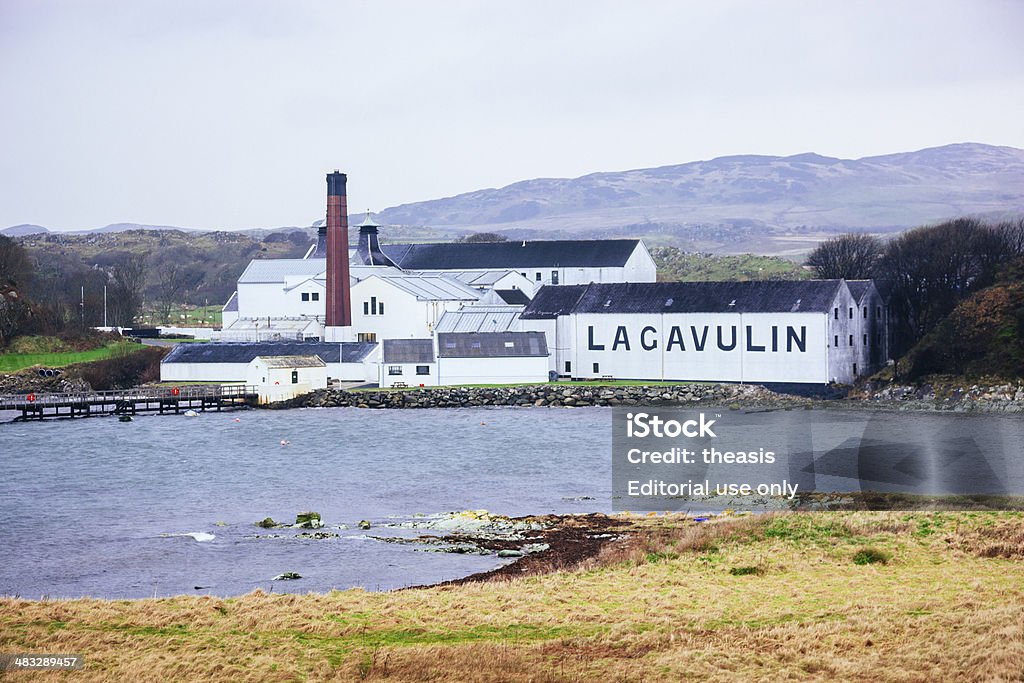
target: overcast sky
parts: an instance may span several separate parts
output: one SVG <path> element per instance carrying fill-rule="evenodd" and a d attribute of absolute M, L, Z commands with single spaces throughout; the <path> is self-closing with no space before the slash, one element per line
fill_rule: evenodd
<path fill-rule="evenodd" d="M 325 213 L 325 173 L 337 168 L 349 174 L 349 206 L 353 213 L 541 177 L 571 177 L 594 172 L 665 165 L 740 153 L 784 155 L 812 151 L 832 156 L 859 157 L 969 141 L 1024 148 L 1024 2 L 1009 0 L 830 2 L 737 1 L 663 2 L 516 0 L 506 2 L 196 1 L 0 0 L 0 227 L 30 222 L 57 229 L 82 229 L 123 221 L 216 229 L 310 224 Z"/>

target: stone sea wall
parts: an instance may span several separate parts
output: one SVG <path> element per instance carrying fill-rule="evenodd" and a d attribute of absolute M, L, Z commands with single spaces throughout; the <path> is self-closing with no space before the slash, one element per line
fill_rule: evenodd
<path fill-rule="evenodd" d="M 537 406 L 568 407 L 705 403 L 726 404 L 735 402 L 748 405 L 754 403 L 776 404 L 788 401 L 806 403 L 806 399 L 783 396 L 756 385 L 714 385 L 690 384 L 657 386 L 601 386 L 540 385 L 509 387 L 460 387 L 378 391 L 370 390 L 355 391 L 321 390 L 271 406 L 280 408 L 303 407 L 418 408 L 439 408 L 493 406 Z"/>
<path fill-rule="evenodd" d="M 712 384 L 626 386 L 556 385 L 534 385 L 510 387 L 449 387 L 402 390 L 319 390 L 288 401 L 271 404 L 269 408 L 315 407 L 354 407 L 372 409 L 403 409 L 499 406 L 573 407 L 631 405 L 678 405 L 697 404 L 735 407 L 778 406 L 832 406 L 846 408 L 882 408 L 896 410 L 1014 412 L 1024 412 L 1024 381 L 986 384 L 959 384 L 951 382 L 914 386 L 885 384 L 877 386 L 868 385 L 852 390 L 846 399 L 826 401 L 778 393 L 758 385 Z"/>

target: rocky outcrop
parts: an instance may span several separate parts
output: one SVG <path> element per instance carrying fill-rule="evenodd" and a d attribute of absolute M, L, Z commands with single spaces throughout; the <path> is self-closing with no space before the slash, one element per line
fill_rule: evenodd
<path fill-rule="evenodd" d="M 89 384 L 74 370 L 65 368 L 55 369 L 53 376 L 45 376 L 39 372 L 39 368 L 33 368 L 9 374 L 0 374 L 0 394 L 53 393 L 71 393 L 91 390 Z"/>
<path fill-rule="evenodd" d="M 910 385 L 870 382 L 851 392 L 850 398 L 873 404 L 884 405 L 903 410 L 935 410 L 965 412 L 970 411 L 993 412 L 1024 412 L 1024 380 L 970 383 L 965 380 L 939 379 L 917 385 Z"/>
<path fill-rule="evenodd" d="M 570 407 L 636 405 L 683 405 L 697 402 L 727 404 L 738 401 L 748 405 L 755 403 L 778 405 L 782 403 L 807 403 L 805 399 L 777 394 L 757 385 L 726 385 L 692 384 L 637 386 L 579 386 L 551 384 L 510 387 L 460 387 L 373 391 L 321 390 L 270 406 L 277 408 L 304 407 L 351 407 L 385 409 L 404 408 L 408 409 L 494 406 L 553 407 Z"/>

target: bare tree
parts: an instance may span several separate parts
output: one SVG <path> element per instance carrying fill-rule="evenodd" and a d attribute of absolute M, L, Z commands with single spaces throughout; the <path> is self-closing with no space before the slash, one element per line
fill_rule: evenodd
<path fill-rule="evenodd" d="M 860 233 L 851 233 L 834 237 L 819 244 L 808 256 L 806 265 L 811 266 L 819 277 L 825 279 L 844 279 L 852 280 L 873 278 L 879 261 L 883 252 L 883 246 L 880 239 L 872 235 Z"/>
<path fill-rule="evenodd" d="M 185 294 L 200 282 L 203 274 L 191 265 L 175 261 L 169 261 L 164 264 L 160 271 L 157 279 L 160 307 L 159 311 L 164 319 L 168 319 L 171 311 L 175 304 L 184 303 Z"/>
<path fill-rule="evenodd" d="M 147 258 L 145 254 L 127 254 L 110 268 L 110 282 L 109 293 L 111 320 L 111 324 L 126 327 L 132 326 L 135 318 L 140 312 L 143 302 L 143 292 L 147 269 Z"/>

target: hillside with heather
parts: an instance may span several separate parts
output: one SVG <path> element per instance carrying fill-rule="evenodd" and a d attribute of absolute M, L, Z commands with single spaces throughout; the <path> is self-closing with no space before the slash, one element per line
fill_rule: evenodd
<path fill-rule="evenodd" d="M 856 230 L 892 232 L 961 215 L 978 215 L 996 219 L 1024 212 L 1024 149 L 965 143 L 896 154 L 845 160 L 811 153 L 785 157 L 743 155 L 655 168 L 589 174 L 578 178 L 530 179 L 497 189 L 483 189 L 447 198 L 403 205 L 382 211 L 377 217 L 382 223 L 442 227 L 479 227 L 519 237 L 565 234 L 597 236 L 645 235 L 654 243 L 678 243 L 693 248 L 734 253 L 745 251 L 776 253 L 804 249 L 823 233 Z"/>

